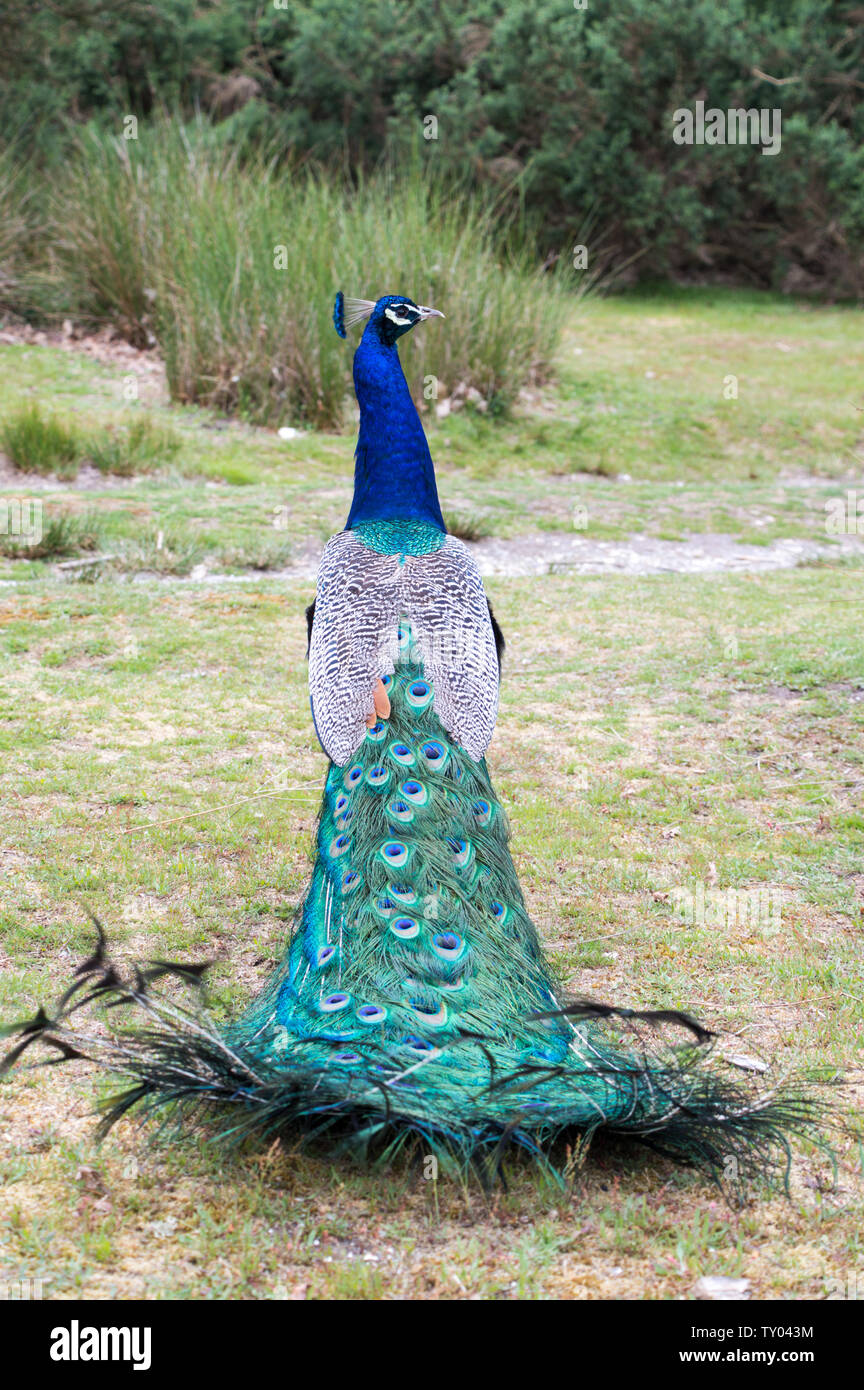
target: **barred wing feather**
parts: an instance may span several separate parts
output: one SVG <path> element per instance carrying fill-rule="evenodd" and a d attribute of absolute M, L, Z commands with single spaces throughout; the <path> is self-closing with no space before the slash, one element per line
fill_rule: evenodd
<path fill-rule="evenodd" d="M 498 698 L 498 669 L 494 636 L 481 576 L 465 545 L 451 537 L 435 553 L 418 556 L 383 555 L 370 550 L 348 530 L 330 539 L 320 561 L 309 660 L 309 683 L 313 718 L 321 745 L 336 764 L 342 766 L 353 756 L 366 733 L 366 717 L 373 712 L 372 693 L 377 679 L 393 673 L 399 650 L 399 621 L 403 617 L 410 622 L 424 671 L 433 688 L 435 713 L 452 737 L 476 760 L 483 756 L 494 731 Z"/>

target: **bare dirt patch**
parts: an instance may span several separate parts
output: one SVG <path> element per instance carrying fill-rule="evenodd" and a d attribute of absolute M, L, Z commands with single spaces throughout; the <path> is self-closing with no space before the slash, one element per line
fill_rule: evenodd
<path fill-rule="evenodd" d="M 636 533 L 624 541 L 590 539 L 582 534 L 548 533 L 527 534 L 510 540 L 485 539 L 470 546 L 483 574 L 515 577 L 565 572 L 585 574 L 614 573 L 632 575 L 668 573 L 761 572 L 790 568 L 838 554 L 837 549 L 814 542 L 795 539 L 780 539 L 765 545 L 747 545 L 728 535 L 708 533 L 690 536 L 681 541 L 664 540 Z M 851 538 L 840 546 L 841 553 L 859 555 L 864 561 L 864 547 Z"/>
<path fill-rule="evenodd" d="M 592 540 L 579 533 L 551 532 L 528 533 L 509 539 L 488 538 L 467 544 L 483 575 L 515 578 L 558 573 L 642 575 L 669 573 L 701 574 L 730 572 L 757 573 L 774 571 L 843 556 L 858 556 L 864 565 L 864 545 L 855 538 L 842 538 L 835 547 L 797 539 L 780 539 L 765 545 L 749 545 L 724 534 L 707 533 L 690 536 L 680 541 L 664 540 L 637 533 L 625 540 Z M 308 581 L 315 579 L 321 548 L 320 542 L 306 541 L 294 562 L 278 573 L 287 579 Z"/>
<path fill-rule="evenodd" d="M 155 348 L 143 349 L 135 348 L 116 334 L 115 330 L 109 327 L 96 331 L 89 331 L 67 320 L 58 328 L 36 328 L 29 324 L 14 320 L 4 320 L 0 326 L 0 345 L 49 347 L 82 354 L 103 365 L 135 375 L 139 398 L 145 405 L 168 404 L 168 395 L 164 365 Z"/>

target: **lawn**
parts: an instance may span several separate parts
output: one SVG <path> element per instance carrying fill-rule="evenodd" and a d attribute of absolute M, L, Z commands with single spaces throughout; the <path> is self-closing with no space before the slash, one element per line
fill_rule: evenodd
<path fill-rule="evenodd" d="M 743 539 L 817 538 L 828 548 L 820 563 L 763 574 L 493 577 L 487 587 L 508 641 L 500 719 L 488 762 L 511 816 L 516 867 L 556 971 L 567 988 L 627 1005 L 687 1008 L 721 1032 L 724 1053 L 769 1064 L 768 1079 L 820 1066 L 849 1074 L 838 1103 L 861 1100 L 864 896 L 864 644 L 861 556 L 831 552 L 823 503 L 862 483 L 862 314 L 751 295 L 696 291 L 587 301 L 569 322 L 558 378 L 502 424 L 462 411 L 430 426 L 445 511 L 468 531 L 508 538 L 571 529 L 574 506 L 587 507 L 587 535 L 612 540 L 720 532 Z M 88 471 L 76 481 L 2 474 L 2 496 L 39 496 L 46 514 L 85 516 L 107 561 L 60 571 L 52 559 L 6 558 L 0 589 L 0 1018 L 16 1019 L 50 996 L 92 942 L 85 907 L 97 911 L 123 955 L 215 956 L 212 1007 L 228 1013 L 268 974 L 309 871 L 311 836 L 325 764 L 309 723 L 304 654 L 309 581 L 283 570 L 344 523 L 350 491 L 351 435 L 277 435 L 165 403 L 157 367 L 139 362 L 144 404 L 121 405 L 128 362 L 99 363 L 75 346 L 17 342 L 4 347 L 0 414 L 29 399 L 94 433 L 139 408 L 183 441 L 166 467 L 131 479 Z M 494 1197 L 445 1178 L 431 1184 L 406 1166 L 380 1174 L 275 1148 L 227 1157 L 204 1144 L 147 1147 L 127 1122 L 98 1149 L 92 1141 L 93 1075 L 77 1065 L 16 1077 L 0 1090 L 0 1269 L 5 1280 L 42 1277 L 49 1297 L 690 1298 L 703 1275 L 746 1277 L 753 1297 L 818 1299 L 864 1273 L 862 1148 L 850 1135 L 837 1140 L 835 1166 L 808 1144 L 798 1149 L 789 1199 L 778 1192 L 734 1210 L 699 1178 L 651 1155 L 598 1143 L 568 1191 L 516 1164 Z M 738 400 L 722 397 L 728 375 L 738 376 Z"/>

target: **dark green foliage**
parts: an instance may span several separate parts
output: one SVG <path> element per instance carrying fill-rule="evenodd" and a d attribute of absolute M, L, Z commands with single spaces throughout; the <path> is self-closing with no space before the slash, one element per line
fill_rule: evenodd
<path fill-rule="evenodd" d="M 654 277 L 672 270 L 731 275 L 756 282 L 861 294 L 864 238 L 864 7 L 849 0 L 607 0 L 594 0 L 582 11 L 565 0 L 478 0 L 469 7 L 448 0 L 431 7 L 416 0 L 372 0 L 361 8 L 347 0 L 285 0 L 285 9 L 248 0 L 196 5 L 189 0 L 75 0 L 64 7 L 11 1 L 0 20 L 0 76 L 5 77 L 7 128 L 39 132 L 40 146 L 48 149 L 63 120 L 97 118 L 117 129 L 122 114 L 146 116 L 161 103 L 210 111 L 234 147 L 251 138 L 359 166 L 418 146 L 435 165 L 465 171 L 506 198 L 520 196 L 546 233 L 549 254 L 562 254 L 585 215 L 593 212 L 608 255 Z M 782 152 L 769 158 L 751 146 L 678 146 L 671 139 L 672 113 L 699 100 L 716 107 L 780 107 L 783 117 Z M 438 117 L 438 140 L 423 140 L 423 117 Z"/>

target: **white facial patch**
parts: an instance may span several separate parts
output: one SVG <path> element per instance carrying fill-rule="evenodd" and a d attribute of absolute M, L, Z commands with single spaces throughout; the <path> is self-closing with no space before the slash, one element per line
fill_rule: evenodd
<path fill-rule="evenodd" d="M 398 326 L 410 326 L 414 321 L 413 317 L 400 317 L 393 307 L 387 307 L 384 312 L 387 317 Z"/>

